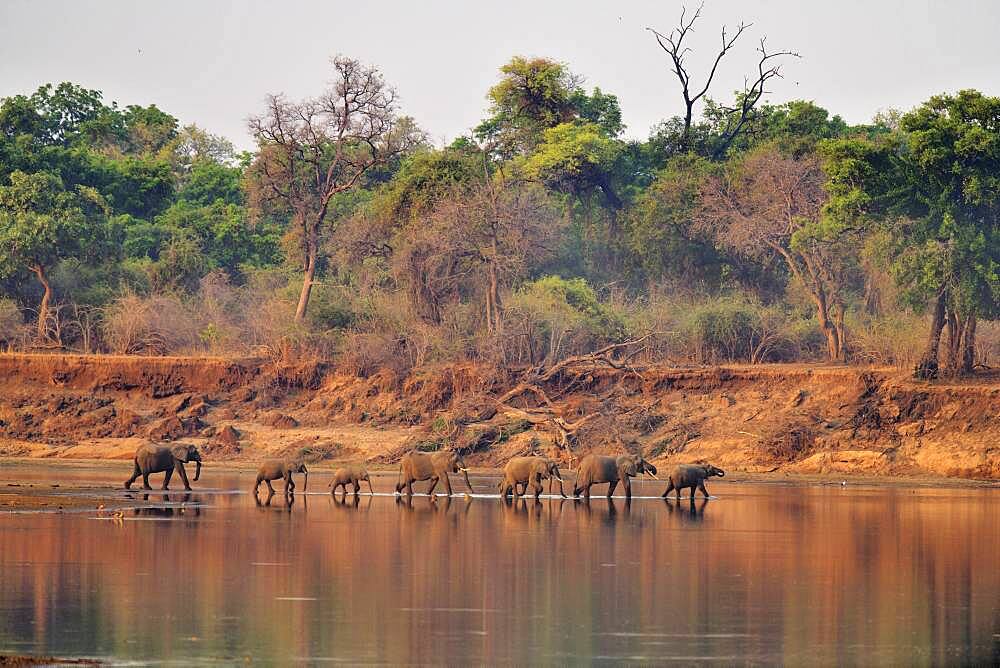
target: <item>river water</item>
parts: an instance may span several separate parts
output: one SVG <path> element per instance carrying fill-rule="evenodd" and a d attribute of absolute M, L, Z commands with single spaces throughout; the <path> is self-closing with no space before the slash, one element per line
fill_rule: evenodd
<path fill-rule="evenodd" d="M 150 493 L 151 507 L 130 509 L 121 518 L 104 511 L 0 514 L 0 653 L 98 657 L 114 662 L 231 663 L 248 659 L 268 663 L 580 664 L 619 661 L 641 664 L 746 663 L 923 665 L 1000 663 L 1000 489 L 742 483 L 712 480 L 709 502 L 593 498 L 590 504 L 559 500 L 505 504 L 494 498 L 415 498 L 409 504 L 384 495 L 339 501 L 324 493 L 328 476 L 314 471 L 309 492 L 288 505 L 280 492 L 264 506 L 247 493 L 253 474 L 205 469 L 194 493 Z M 117 462 L 112 475 L 93 468 L 22 465 L 0 469 L 0 488 L 15 475 L 22 482 L 68 482 L 119 485 L 127 471 Z M 659 494 L 663 482 L 635 483 L 636 496 Z M 496 479 L 472 477 L 477 491 L 493 490 Z M 390 492 L 392 479 L 376 479 L 376 492 Z"/>

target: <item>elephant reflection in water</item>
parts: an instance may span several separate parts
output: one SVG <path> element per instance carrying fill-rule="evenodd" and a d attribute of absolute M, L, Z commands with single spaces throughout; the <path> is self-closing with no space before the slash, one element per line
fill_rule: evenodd
<path fill-rule="evenodd" d="M 619 511 L 615 499 L 609 497 L 605 497 L 607 512 L 600 515 L 601 521 L 605 523 L 613 523 L 619 515 Z M 593 518 L 593 512 L 590 499 L 585 497 L 582 502 L 578 502 L 576 505 L 583 514 L 589 518 Z M 627 496 L 623 501 L 623 508 L 621 512 L 622 516 L 626 518 L 631 517 L 631 499 Z M 600 506 L 602 503 L 594 501 L 594 506 Z"/>
<path fill-rule="evenodd" d="M 331 503 L 334 508 L 346 510 L 360 510 L 361 500 L 361 495 L 350 495 L 346 494 L 338 496 L 331 493 Z M 371 508 L 373 501 L 373 496 L 366 496 L 367 500 L 364 506 L 366 512 Z"/>
<path fill-rule="evenodd" d="M 678 500 L 675 503 L 668 499 L 663 499 L 669 514 L 678 516 L 683 521 L 703 522 L 704 518 L 704 512 L 708 503 L 708 499 L 702 498 L 697 501 L 693 497 L 686 501 Z"/>
<path fill-rule="evenodd" d="M 406 495 L 395 496 L 396 505 L 402 507 L 411 512 L 422 514 L 432 513 L 444 516 L 448 514 L 453 502 L 453 497 L 449 496 L 436 497 L 432 496 L 427 499 L 426 504 L 419 501 L 415 503 L 413 497 Z M 472 506 L 472 499 L 467 497 L 461 505 L 464 509 L 462 514 L 467 514 Z"/>
<path fill-rule="evenodd" d="M 524 496 L 516 497 L 515 498 L 501 497 L 501 507 L 505 515 L 513 517 L 525 518 L 534 517 L 534 518 L 541 517 L 544 504 L 539 500 L 528 501 Z"/>
<path fill-rule="evenodd" d="M 291 512 L 292 507 L 296 501 L 296 497 L 294 493 L 290 493 L 281 495 L 279 504 L 275 505 L 273 509 L 282 512 Z M 256 506 L 263 511 L 272 507 L 273 498 L 277 495 L 272 491 L 266 494 L 263 502 L 258 494 L 253 494 Z M 306 507 L 306 497 L 303 495 L 303 511 Z"/>
<path fill-rule="evenodd" d="M 150 502 L 152 497 L 152 502 L 173 503 L 187 504 L 193 501 L 195 505 L 188 507 L 183 506 L 179 507 L 174 506 L 166 507 L 150 506 L 133 508 L 133 516 L 161 517 L 166 518 L 178 516 L 189 517 L 199 517 L 201 513 L 201 498 L 188 493 L 171 496 L 170 494 L 154 495 L 143 493 L 140 498 L 145 502 Z"/>

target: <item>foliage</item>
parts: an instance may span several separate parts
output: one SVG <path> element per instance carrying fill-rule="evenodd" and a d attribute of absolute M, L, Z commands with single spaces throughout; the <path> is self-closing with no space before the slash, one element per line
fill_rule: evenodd
<path fill-rule="evenodd" d="M 196 351 L 332 356 L 356 372 L 402 374 L 415 366 L 464 358 L 500 365 L 543 364 L 654 331 L 641 353 L 646 361 L 759 363 L 823 357 L 877 364 L 916 365 L 932 377 L 943 340 L 947 368 L 966 372 L 993 353 L 1000 292 L 1000 99 L 974 91 L 935 96 L 914 110 L 881 113 L 868 124 L 854 126 L 809 100 L 765 103 L 752 81 L 729 102 L 698 96 L 701 114 L 666 118 L 644 138 L 624 139 L 619 100 L 554 59 L 515 57 L 504 65 L 489 92 L 487 115 L 471 134 L 440 148 L 429 144 L 375 68 L 339 56 L 331 88 L 299 103 L 272 95 L 263 114 L 251 120 L 256 150 L 238 154 L 230 142 L 179 120 L 154 104 L 122 106 L 83 86 L 64 82 L 0 100 L 0 344 L 27 345 L 32 337 L 73 349 L 156 353 Z"/>

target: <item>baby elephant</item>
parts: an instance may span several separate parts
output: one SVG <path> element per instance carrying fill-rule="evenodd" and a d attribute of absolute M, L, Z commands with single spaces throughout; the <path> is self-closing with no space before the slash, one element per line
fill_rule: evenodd
<path fill-rule="evenodd" d="M 292 478 L 292 473 L 302 473 L 304 477 L 303 492 L 307 489 L 308 475 L 308 470 L 303 462 L 287 459 L 270 459 L 264 461 L 259 467 L 253 492 L 256 496 L 261 482 L 265 482 L 270 494 L 275 493 L 270 481 L 284 478 L 285 484 L 285 494 L 291 493 L 296 487 Z"/>
<path fill-rule="evenodd" d="M 553 460 L 544 457 L 532 456 L 516 457 L 509 460 L 504 469 L 504 478 L 499 484 L 499 490 L 502 498 L 506 498 L 512 492 L 515 498 L 521 494 L 526 494 L 530 483 L 537 501 L 543 489 L 542 480 L 549 479 L 549 492 L 551 496 L 554 481 L 558 481 L 560 485 L 560 494 L 566 498 L 563 488 L 563 481 L 559 472 L 557 463 Z M 524 489 L 519 491 L 518 485 L 522 485 Z"/>
<path fill-rule="evenodd" d="M 694 500 L 696 489 L 701 491 L 706 499 L 710 497 L 704 485 L 706 478 L 714 476 L 725 477 L 724 471 L 709 464 L 683 464 L 677 466 L 670 475 L 668 485 L 661 497 L 666 498 L 671 491 L 676 491 L 676 498 L 680 500 L 681 488 L 691 488 L 690 498 Z"/>
<path fill-rule="evenodd" d="M 348 484 L 353 485 L 353 494 L 357 496 L 360 489 L 360 481 L 367 481 L 371 495 L 374 495 L 368 471 L 363 464 L 353 464 L 344 467 L 338 468 L 334 473 L 333 481 L 331 485 L 331 494 L 336 494 L 337 488 L 341 487 L 346 497 Z"/>

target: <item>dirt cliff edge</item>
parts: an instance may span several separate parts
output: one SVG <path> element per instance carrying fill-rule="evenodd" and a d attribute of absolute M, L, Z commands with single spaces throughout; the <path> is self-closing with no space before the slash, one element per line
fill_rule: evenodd
<path fill-rule="evenodd" d="M 388 465 L 410 448 L 461 447 L 475 465 L 497 466 L 512 456 L 539 451 L 571 464 L 588 451 L 614 452 L 639 450 L 659 465 L 705 459 L 734 471 L 904 476 L 929 475 L 1000 480 L 1000 377 L 985 375 L 965 382 L 916 383 L 895 370 L 799 365 L 693 368 L 609 368 L 585 363 L 525 380 L 524 370 L 500 370 L 481 365 L 459 364 L 420 369 L 400 379 L 387 371 L 364 378 L 345 374 L 324 363 L 285 365 L 249 359 L 0 354 L 0 455 L 38 457 L 129 458 L 137 445 L 148 440 L 197 442 L 209 458 L 250 460 L 278 454 L 316 460 L 362 458 Z"/>

